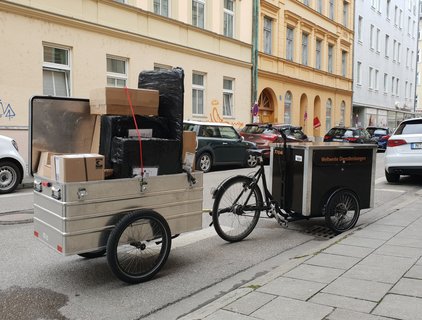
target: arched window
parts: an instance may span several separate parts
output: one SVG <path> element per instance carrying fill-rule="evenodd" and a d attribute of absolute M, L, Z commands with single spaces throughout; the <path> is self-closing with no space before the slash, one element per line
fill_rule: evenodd
<path fill-rule="evenodd" d="M 345 108 L 346 110 L 345 102 L 343 101 L 341 102 L 340 111 L 340 123 L 341 125 L 345 125 Z"/>
<path fill-rule="evenodd" d="M 326 129 L 327 133 L 331 128 L 332 126 L 331 122 L 332 108 L 332 100 L 330 99 L 328 99 L 326 105 Z"/>
<path fill-rule="evenodd" d="M 291 124 L 291 111 L 292 99 L 292 95 L 290 91 L 287 91 L 285 96 L 284 111 L 284 123 L 287 124 Z"/>

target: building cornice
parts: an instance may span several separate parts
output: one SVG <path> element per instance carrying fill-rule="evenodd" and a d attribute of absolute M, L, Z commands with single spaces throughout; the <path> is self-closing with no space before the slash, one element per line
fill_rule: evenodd
<path fill-rule="evenodd" d="M 261 8 L 264 8 L 271 12 L 276 13 L 281 9 L 278 6 L 271 3 L 265 0 L 260 0 L 260 4 Z"/>

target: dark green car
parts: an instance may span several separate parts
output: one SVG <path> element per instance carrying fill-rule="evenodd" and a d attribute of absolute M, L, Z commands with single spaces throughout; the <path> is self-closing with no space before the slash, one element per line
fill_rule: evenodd
<path fill-rule="evenodd" d="M 255 144 L 244 140 L 234 128 L 230 125 L 222 123 L 201 122 L 191 121 L 185 121 L 183 126 L 185 131 L 194 131 L 197 135 L 196 164 L 196 169 L 205 172 L 209 172 L 212 167 L 220 165 L 239 165 L 252 168 L 256 166 L 257 162 L 256 156 L 249 151 L 256 148 Z"/>

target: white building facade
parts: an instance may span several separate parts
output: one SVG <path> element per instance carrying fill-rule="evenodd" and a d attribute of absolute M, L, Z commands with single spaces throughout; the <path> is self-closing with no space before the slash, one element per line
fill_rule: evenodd
<path fill-rule="evenodd" d="M 394 129 L 399 122 L 414 115 L 416 106 L 416 89 L 418 42 L 419 0 L 355 0 L 355 25 L 354 74 L 354 83 L 352 124 L 360 127 L 375 126 L 387 126 Z"/>

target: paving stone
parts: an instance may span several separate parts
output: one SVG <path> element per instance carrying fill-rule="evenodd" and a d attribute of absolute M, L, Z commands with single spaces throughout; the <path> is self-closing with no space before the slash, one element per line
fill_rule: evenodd
<path fill-rule="evenodd" d="M 403 278 L 394 286 L 390 292 L 393 293 L 407 295 L 422 298 L 422 280 L 418 279 L 413 279 Z"/>
<path fill-rule="evenodd" d="M 391 245 L 385 244 L 379 248 L 373 253 L 383 255 L 389 255 L 399 257 L 401 257 L 418 258 L 422 256 L 422 248 L 414 248 L 401 246 Z"/>
<path fill-rule="evenodd" d="M 250 315 L 260 319 L 266 319 L 301 320 L 320 320 L 333 311 L 333 307 L 324 306 L 307 302 L 281 297 L 279 297 L 264 306 L 255 312 Z M 223 319 L 227 318 L 220 318 Z"/>
<path fill-rule="evenodd" d="M 377 255 L 374 254 L 364 259 L 359 263 L 347 271 L 344 275 L 344 277 L 349 278 L 365 280 L 369 280 L 393 284 L 397 282 L 409 269 L 414 263 L 414 259 L 405 258 L 389 256 Z"/>
<path fill-rule="evenodd" d="M 330 284 L 322 290 L 322 292 L 349 297 L 366 300 L 377 302 L 381 300 L 391 287 L 391 285 L 389 284 L 371 281 L 341 277 Z"/>
<path fill-rule="evenodd" d="M 316 282 L 297 279 L 282 277 L 280 277 L 271 282 L 264 286 L 258 289 L 258 291 L 267 293 L 275 295 L 287 297 L 302 300 L 306 300 L 322 289 L 326 284 Z"/>
<path fill-rule="evenodd" d="M 331 246 L 322 252 L 327 253 L 348 256 L 360 258 L 364 258 L 365 257 L 375 250 L 374 248 L 367 248 L 360 246 L 348 245 L 340 244 L 336 244 L 332 246 Z"/>
<path fill-rule="evenodd" d="M 418 240 L 420 239 L 408 238 L 401 236 L 403 235 L 398 235 L 387 242 L 386 243 L 386 244 L 391 245 L 402 246 L 407 247 L 422 248 L 422 241 Z"/>
<path fill-rule="evenodd" d="M 356 237 L 360 237 L 372 239 L 387 240 L 391 239 L 395 234 L 396 236 L 396 232 L 384 232 L 378 231 L 368 230 L 365 228 L 354 233 L 354 234 Z"/>
<path fill-rule="evenodd" d="M 396 234 L 403 230 L 406 227 L 401 226 L 397 226 L 384 224 L 379 222 L 377 222 L 365 227 L 365 231 L 366 230 L 381 232 L 385 232 L 392 233 Z"/>
<path fill-rule="evenodd" d="M 338 269 L 308 265 L 302 264 L 285 274 L 284 276 L 299 279 L 313 281 L 323 283 L 330 283 L 341 275 L 345 271 Z"/>
<path fill-rule="evenodd" d="M 418 265 L 422 265 L 422 257 L 415 263 Z"/>
<path fill-rule="evenodd" d="M 410 278 L 422 279 L 422 265 L 414 265 L 405 275 L 405 277 Z"/>
<path fill-rule="evenodd" d="M 413 297 L 391 294 L 390 294 L 385 297 L 372 313 L 372 314 L 390 317 L 399 319 L 408 320 L 414 320 L 421 319 L 422 311 L 422 299 Z"/>
<path fill-rule="evenodd" d="M 385 243 L 385 241 L 383 240 L 376 239 L 372 239 L 361 237 L 357 237 L 359 236 L 352 235 L 341 241 L 340 244 L 345 245 L 359 246 L 360 247 L 372 248 L 374 249 L 379 247 Z"/>
<path fill-rule="evenodd" d="M 311 265 L 315 265 L 328 267 L 347 270 L 360 261 L 361 259 L 353 257 L 349 257 L 345 256 L 329 254 L 323 253 L 321 253 L 306 261 L 305 263 Z"/>
<path fill-rule="evenodd" d="M 324 319 L 325 320 L 358 320 L 356 319 L 363 320 L 388 320 L 392 318 L 387 318 L 364 313 L 356 312 L 348 310 L 346 310 L 338 308 L 338 309 L 334 310 L 331 314 Z"/>
<path fill-rule="evenodd" d="M 226 310 L 231 311 L 236 313 L 240 313 L 245 315 L 249 315 L 270 301 L 276 298 L 276 296 L 255 291 L 250 293 L 230 304 L 223 308 Z"/>
<path fill-rule="evenodd" d="M 381 223 L 387 225 L 401 226 L 405 227 L 409 225 L 414 221 L 415 221 L 416 217 L 413 219 L 404 219 L 401 212 L 397 212 L 399 213 L 395 213 L 388 216 L 379 220 L 378 223 Z"/>
<path fill-rule="evenodd" d="M 314 302 L 314 303 L 326 305 L 334 307 L 347 309 L 356 311 L 369 313 L 377 304 L 374 302 L 359 299 L 324 293 L 318 293 L 309 300 L 309 302 Z"/>
<path fill-rule="evenodd" d="M 210 315 L 203 319 L 210 320 L 223 320 L 221 319 L 228 320 L 256 320 L 256 318 L 254 318 L 244 315 L 228 311 L 224 310 L 220 310 Z"/>

